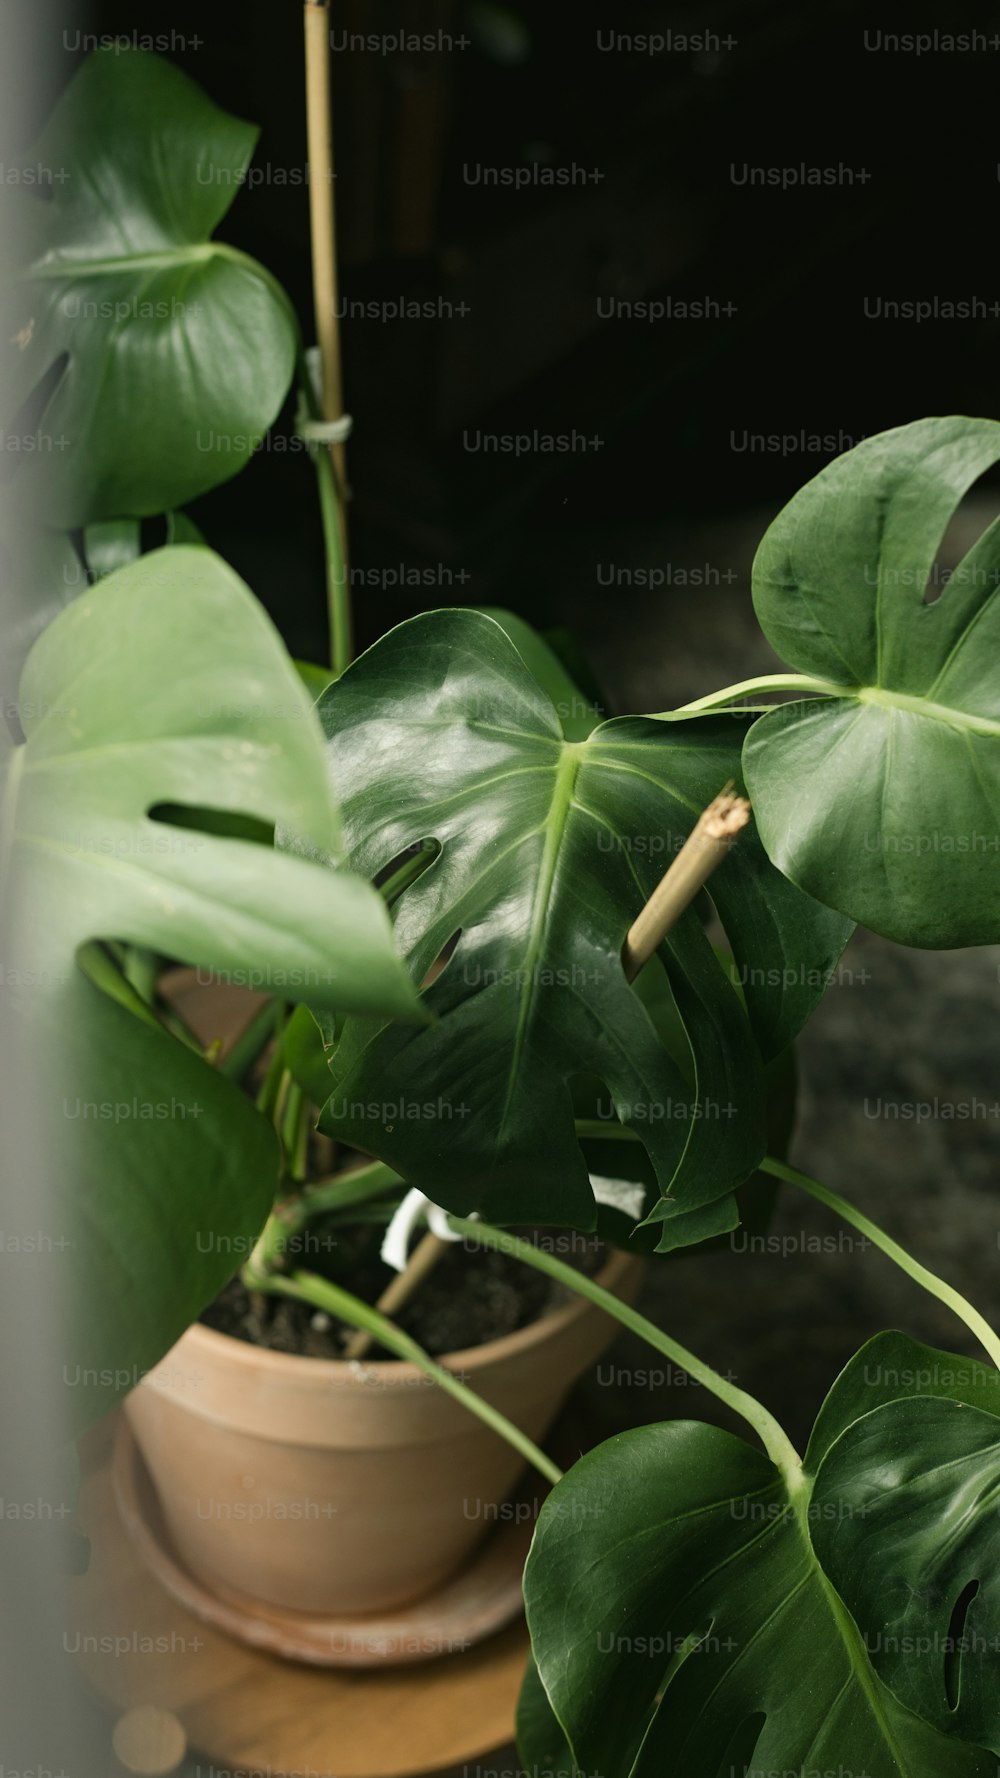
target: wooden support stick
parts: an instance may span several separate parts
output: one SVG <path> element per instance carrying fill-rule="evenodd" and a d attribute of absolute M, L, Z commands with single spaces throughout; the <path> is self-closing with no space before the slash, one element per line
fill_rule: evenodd
<path fill-rule="evenodd" d="M 338 304 L 338 283 L 336 243 L 329 0 L 306 0 L 304 11 L 309 192 L 315 322 L 322 369 L 322 404 L 324 420 L 333 421 L 343 417 L 343 393 Z M 342 538 L 346 549 L 346 467 L 345 448 L 342 442 L 329 446 L 337 486 Z"/>
<path fill-rule="evenodd" d="M 733 795 L 728 784 L 703 813 L 657 887 L 636 918 L 625 939 L 622 955 L 627 980 L 632 981 L 729 851 L 733 841 L 749 820 L 750 806 L 746 799 Z"/>
<path fill-rule="evenodd" d="M 632 981 L 726 855 L 735 839 L 749 820 L 750 804 L 726 786 L 707 808 L 629 930 L 621 953 L 627 980 Z M 441 1259 L 449 1243 L 428 1232 L 414 1250 L 405 1269 L 390 1282 L 375 1307 L 389 1317 L 404 1304 Z M 352 1335 L 345 1348 L 345 1358 L 360 1359 L 371 1346 L 371 1336 L 360 1329 Z"/>
<path fill-rule="evenodd" d="M 376 1307 L 380 1313 L 389 1317 L 408 1300 L 424 1279 L 435 1267 L 450 1244 L 429 1231 L 418 1244 L 409 1258 L 405 1270 L 395 1276 L 377 1301 Z M 344 1347 L 344 1357 L 349 1360 L 362 1358 L 372 1344 L 372 1336 L 362 1328 L 354 1332 Z"/>

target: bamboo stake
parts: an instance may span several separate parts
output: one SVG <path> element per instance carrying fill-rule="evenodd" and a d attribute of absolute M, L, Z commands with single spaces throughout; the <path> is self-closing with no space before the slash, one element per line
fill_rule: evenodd
<path fill-rule="evenodd" d="M 733 795 L 728 784 L 702 814 L 693 830 L 628 932 L 623 948 L 622 957 L 627 979 L 632 981 L 729 851 L 733 841 L 749 820 L 750 806 L 746 799 Z"/>
<path fill-rule="evenodd" d="M 405 1270 L 396 1275 L 374 1305 L 381 1314 L 391 1317 L 397 1309 L 403 1306 L 443 1256 L 450 1244 L 429 1231 L 422 1239 L 409 1257 Z M 372 1344 L 372 1335 L 361 1328 L 351 1335 L 344 1348 L 344 1357 L 349 1360 L 357 1360 L 364 1356 Z"/>
<path fill-rule="evenodd" d="M 338 307 L 338 283 L 336 242 L 329 0 L 305 0 L 304 13 L 309 191 L 315 321 L 322 369 L 322 405 L 324 421 L 336 421 L 343 416 L 343 389 Z M 342 539 L 346 556 L 346 456 L 343 442 L 329 446 L 337 487 Z"/>
<path fill-rule="evenodd" d="M 627 979 L 631 982 L 727 854 L 736 838 L 749 821 L 750 807 L 748 800 L 732 794 L 731 784 L 726 786 L 704 812 L 629 930 L 623 946 L 622 959 Z M 407 1301 L 444 1255 L 449 1243 L 428 1232 L 415 1248 L 404 1271 L 392 1279 L 375 1306 L 382 1314 L 390 1316 Z M 372 1343 L 370 1334 L 358 1329 L 350 1338 L 343 1352 L 347 1359 L 361 1359 Z"/>

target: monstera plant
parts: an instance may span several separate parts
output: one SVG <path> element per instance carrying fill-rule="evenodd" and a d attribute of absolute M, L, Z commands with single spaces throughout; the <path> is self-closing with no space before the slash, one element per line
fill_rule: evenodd
<path fill-rule="evenodd" d="M 725 1774 L 992 1775 L 1000 1749 L 1000 1635 L 995 1497 L 1000 1480 L 1000 1341 L 977 1313 L 835 1193 L 768 1154 L 767 1086 L 818 1000 L 856 919 L 907 945 L 961 946 L 1000 938 L 994 843 L 1000 811 L 1000 530 L 990 528 L 933 603 L 924 595 L 941 536 L 961 496 L 1000 455 L 1000 423 L 932 418 L 868 440 L 810 481 L 769 528 L 754 564 L 754 600 L 764 634 L 797 671 L 738 684 L 677 711 L 602 720 L 558 650 L 511 613 L 455 609 L 418 615 L 348 664 L 341 621 L 330 669 L 295 665 L 253 597 L 177 509 L 245 462 L 222 438 L 254 439 L 274 421 L 296 370 L 305 412 L 317 408 L 296 318 L 271 274 L 213 237 L 256 139 L 162 60 L 118 48 L 84 64 L 30 157 L 60 177 L 49 202 L 26 198 L 23 278 L 6 296 L 14 400 L 67 442 L 55 465 L 33 456 L 23 490 L 39 529 L 17 545 L 18 635 L 29 648 L 10 751 L 4 837 L 23 1018 L 63 1108 L 57 1170 L 75 1233 L 64 1261 L 78 1351 L 97 1378 L 83 1417 L 102 1411 L 207 1307 L 250 1242 L 249 1285 L 331 1309 L 419 1363 L 528 1451 L 556 1484 L 539 1522 L 524 1582 L 533 1650 L 519 1732 L 528 1770 L 718 1778 Z M 317 1216 L 394 1205 L 416 1187 L 468 1242 L 509 1253 L 592 1299 L 717 1394 L 755 1441 L 689 1421 L 648 1427 L 613 1438 L 559 1479 L 553 1464 L 360 1298 L 289 1263 L 287 1236 Z M 554 1254 L 507 1231 L 521 1221 L 589 1231 L 664 1254 L 734 1229 L 760 1171 L 836 1210 L 963 1317 L 989 1362 L 952 1357 L 886 1332 L 855 1356 L 824 1402 L 804 1457 L 762 1406 Z M 624 937 L 705 806 L 729 780 L 747 790 L 755 817 L 709 885 L 717 926 L 688 906 L 633 983 L 621 962 Z M 179 961 L 267 988 L 270 996 L 226 1059 L 203 1049 L 160 994 L 164 965 Z M 331 583 L 343 578 L 326 449 L 317 450 Z M 600 1153 L 639 1194 L 609 1210 L 591 1185 Z M 311 1176 L 315 1125 L 350 1159 L 332 1178 Z M 143 555 L 141 518 L 166 514 L 168 544 Z"/>

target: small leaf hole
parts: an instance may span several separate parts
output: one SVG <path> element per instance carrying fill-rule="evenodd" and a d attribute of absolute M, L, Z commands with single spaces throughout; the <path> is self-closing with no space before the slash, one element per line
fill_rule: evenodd
<path fill-rule="evenodd" d="M 762 1712 L 758 1712 L 744 1719 L 737 1728 L 730 1741 L 714 1778 L 748 1778 L 753 1764 L 755 1752 L 766 1723 L 766 1715 Z"/>
<path fill-rule="evenodd" d="M 178 829 L 186 833 L 200 833 L 215 837 L 241 840 L 272 847 L 274 843 L 274 825 L 238 811 L 216 809 L 169 803 L 160 803 L 149 808 L 147 818 L 165 827 Z M 178 842 L 179 849 L 197 849 L 198 841 L 192 840 L 187 842 Z M 164 838 L 164 850 L 169 849 L 169 842 Z"/>
<path fill-rule="evenodd" d="M 403 893 L 416 882 L 441 854 L 440 842 L 431 837 L 424 837 L 399 852 L 377 872 L 372 880 L 374 887 L 380 891 L 387 906 L 391 908 Z"/>
<path fill-rule="evenodd" d="M 458 928 L 449 938 L 436 958 L 427 971 L 421 983 L 421 991 L 425 990 L 438 981 L 452 960 L 462 935 L 462 929 Z"/>
<path fill-rule="evenodd" d="M 960 1698 L 962 1670 L 962 1663 L 965 1653 L 964 1640 L 966 1623 L 971 1606 L 979 1590 L 980 1582 L 976 1579 L 968 1583 L 959 1596 L 953 1609 L 949 1626 L 944 1663 L 944 1684 L 948 1707 L 953 1712 L 957 1710 Z"/>

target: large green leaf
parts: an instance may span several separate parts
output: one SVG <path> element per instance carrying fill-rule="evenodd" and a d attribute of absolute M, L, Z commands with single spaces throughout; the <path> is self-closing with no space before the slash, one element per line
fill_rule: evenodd
<path fill-rule="evenodd" d="M 686 1072 L 663 1044 L 643 999 L 626 981 L 619 958 L 626 931 L 704 806 L 738 770 L 742 726 L 729 716 L 678 726 L 637 718 L 603 723 L 585 739 L 567 741 L 555 709 L 498 623 L 480 613 L 448 611 L 419 616 L 390 633 L 328 690 L 319 703 L 353 865 L 370 878 L 402 854 L 423 848 L 429 865 L 393 906 L 397 940 L 420 983 L 460 928 L 458 949 L 424 996 L 437 1021 L 420 1034 L 380 1021 L 348 1019 L 331 1057 L 332 1089 L 323 1127 L 384 1160 L 446 1207 L 512 1221 L 527 1217 L 592 1226 L 594 1208 L 588 1172 L 574 1132 L 572 1082 L 581 1075 L 597 1078 L 618 1118 L 642 1137 L 658 1174 L 665 1248 L 732 1226 L 731 1191 L 753 1170 L 764 1149 L 762 1056 L 785 1047 L 816 1000 L 850 929 L 774 872 L 751 830 L 712 880 L 712 893 L 745 976 L 745 1004 L 718 961 L 695 913 L 687 912 L 661 950 L 690 1050 Z"/>
<path fill-rule="evenodd" d="M 762 627 L 775 649 L 796 667 L 827 682 L 828 696 L 784 705 L 758 720 L 747 739 L 743 763 L 763 842 L 776 865 L 812 894 L 892 939 L 928 947 L 986 943 L 1000 938 L 1000 898 L 996 893 L 1000 807 L 1000 520 L 989 527 L 952 575 L 938 598 L 925 603 L 925 590 L 948 519 L 970 485 L 1000 458 L 1000 422 L 947 417 L 923 420 L 867 440 L 822 471 L 783 510 L 761 542 L 754 568 L 754 601 Z"/>
<path fill-rule="evenodd" d="M 278 1175 L 278 1148 L 273 1129 L 234 1084 L 155 1023 L 131 1013 L 78 974 L 67 983 L 56 1022 L 53 1008 L 32 1028 L 39 1077 L 53 1110 L 46 1163 L 55 1184 L 37 1200 L 51 1205 L 53 1252 L 58 1255 L 62 1286 L 52 1294 L 63 1318 L 61 1375 L 52 1379 L 53 1390 L 66 1389 L 66 1423 L 78 1429 L 92 1423 L 157 1363 L 247 1258 L 273 1201 Z"/>
<path fill-rule="evenodd" d="M 212 236 L 243 182 L 258 131 L 221 111 L 181 72 L 157 56 L 115 47 L 90 56 L 68 87 L 27 159 L 48 196 L 20 199 L 18 229 L 27 256 L 21 279 L 10 294 L 5 317 L 8 398 L 20 404 L 66 354 L 69 358 L 39 421 L 39 434 L 52 442 L 26 457 L 18 480 L 40 486 L 43 516 L 63 527 L 176 507 L 237 473 L 279 411 L 292 376 L 298 330 L 286 296 L 261 265 Z"/>
<path fill-rule="evenodd" d="M 78 946 L 93 937 L 125 939 L 281 993 L 346 1008 L 414 1013 L 418 1000 L 393 949 L 386 911 L 371 886 L 345 870 L 325 870 L 309 859 L 203 830 L 234 815 L 272 826 L 278 819 L 330 861 L 342 856 L 338 820 L 315 713 L 269 619 L 234 573 L 206 549 L 179 545 L 152 553 L 98 583 L 63 611 L 34 646 L 21 678 L 26 744 L 12 753 L 7 816 L 15 866 L 12 889 L 19 964 L 59 992 Z M 193 829 L 184 810 L 209 811 Z"/>
<path fill-rule="evenodd" d="M 338 864 L 341 843 L 318 720 L 270 621 L 237 577 L 207 550 L 184 546 L 156 552 L 98 582 L 57 617 L 34 646 L 23 674 L 20 705 L 27 741 L 11 753 L 4 816 L 10 1001 L 36 1051 L 38 1077 L 48 1086 L 66 1226 L 72 1227 L 73 1294 L 87 1312 L 72 1348 L 100 1378 L 80 1406 L 87 1413 L 121 1390 L 120 1376 L 155 1361 L 239 1263 L 242 1238 L 260 1226 L 275 1179 L 275 1151 L 270 1131 L 237 1092 L 154 1023 L 122 985 L 115 1006 L 82 976 L 77 959 L 98 939 L 123 939 L 293 999 L 421 1017 L 419 1001 L 394 950 L 388 917 L 376 891 Z M 257 831 L 283 819 L 326 863 L 211 831 L 247 822 Z"/>
<path fill-rule="evenodd" d="M 612 1778 L 768 1778 L 772 1773 L 845 1773 L 884 1778 L 993 1778 L 996 1763 L 984 1750 L 941 1733 L 898 1700 L 875 1673 L 858 1630 L 820 1565 L 813 1542 L 817 1513 L 830 1509 L 830 1495 L 817 1503 L 792 1488 L 768 1458 L 722 1430 L 682 1421 L 620 1435 L 581 1460 L 556 1489 L 542 1510 L 525 1574 L 525 1593 L 535 1659 L 551 1708 L 580 1771 Z M 529 1771 L 559 1746 L 559 1734 L 531 1691 L 521 1722 L 521 1754 Z"/>
<path fill-rule="evenodd" d="M 902 1702 L 942 1729 L 1000 1751 L 1000 1375 L 991 1367 L 921 1346 L 896 1333 L 875 1339 L 852 1361 L 830 1395 L 808 1457 L 816 1469 L 814 1542 L 821 1562 L 860 1627 L 876 1671 Z"/>

